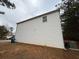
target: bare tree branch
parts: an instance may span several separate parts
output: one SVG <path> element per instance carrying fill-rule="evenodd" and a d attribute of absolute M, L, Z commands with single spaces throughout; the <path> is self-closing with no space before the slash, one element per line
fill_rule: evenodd
<path fill-rule="evenodd" d="M 16 8 L 14 3 L 9 2 L 11 1 L 5 0 L 0 0 L 0 5 L 5 6 L 8 8 L 13 9 L 15 9 Z M 0 12 L 0 14 L 5 14 L 5 12 Z"/>

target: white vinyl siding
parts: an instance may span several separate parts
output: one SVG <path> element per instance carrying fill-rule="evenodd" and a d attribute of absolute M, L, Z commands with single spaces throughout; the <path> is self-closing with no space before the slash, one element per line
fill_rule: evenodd
<path fill-rule="evenodd" d="M 58 10 L 57 12 L 54 12 L 50 14 L 44 15 L 45 16 L 47 16 L 47 22 L 42 22 L 43 19 L 41 18 L 44 16 L 39 17 L 34 19 L 34 20 L 27 21 L 23 23 L 18 24 L 17 26 L 16 37 L 16 41 L 19 42 L 33 44 L 42 45 L 47 46 L 60 48 L 64 48 L 64 44 L 63 40 L 61 27 L 59 15 L 59 14 Z"/>

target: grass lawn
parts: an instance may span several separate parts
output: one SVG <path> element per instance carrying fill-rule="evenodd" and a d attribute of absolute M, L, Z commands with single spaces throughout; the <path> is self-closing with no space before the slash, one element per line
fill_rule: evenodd
<path fill-rule="evenodd" d="M 17 43 L 13 44 L 9 43 L 0 43 L 0 59 L 79 59 L 79 51 L 67 50 L 53 48 L 40 46 L 27 44 Z"/>

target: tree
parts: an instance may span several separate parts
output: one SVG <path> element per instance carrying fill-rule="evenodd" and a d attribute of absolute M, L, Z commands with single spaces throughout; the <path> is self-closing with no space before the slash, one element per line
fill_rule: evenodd
<path fill-rule="evenodd" d="M 10 27 L 10 36 L 13 36 L 13 29 L 14 31 L 13 27 Z"/>
<path fill-rule="evenodd" d="M 63 4 L 62 10 L 63 9 L 64 10 L 64 14 L 62 15 L 61 16 L 62 20 L 60 21 L 64 22 L 62 24 L 64 37 L 68 37 L 74 40 L 79 40 L 79 1 L 75 0 L 65 0 Z M 64 20 L 63 21 L 63 19 L 64 19 Z"/>
<path fill-rule="evenodd" d="M 4 26 L 0 26 L 0 40 L 5 39 L 7 39 L 7 35 L 9 34 L 9 30 L 6 30 L 8 29 Z"/>
<path fill-rule="evenodd" d="M 10 2 L 11 1 L 5 0 L 0 0 L 0 5 L 5 6 L 8 8 L 13 9 L 15 9 L 15 4 Z M 5 12 L 0 11 L 0 14 L 5 14 Z"/>

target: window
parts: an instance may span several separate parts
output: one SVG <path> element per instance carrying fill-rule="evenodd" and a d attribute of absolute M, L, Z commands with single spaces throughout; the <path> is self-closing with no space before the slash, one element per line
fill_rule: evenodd
<path fill-rule="evenodd" d="M 47 22 L 47 16 L 43 16 L 43 22 Z"/>

